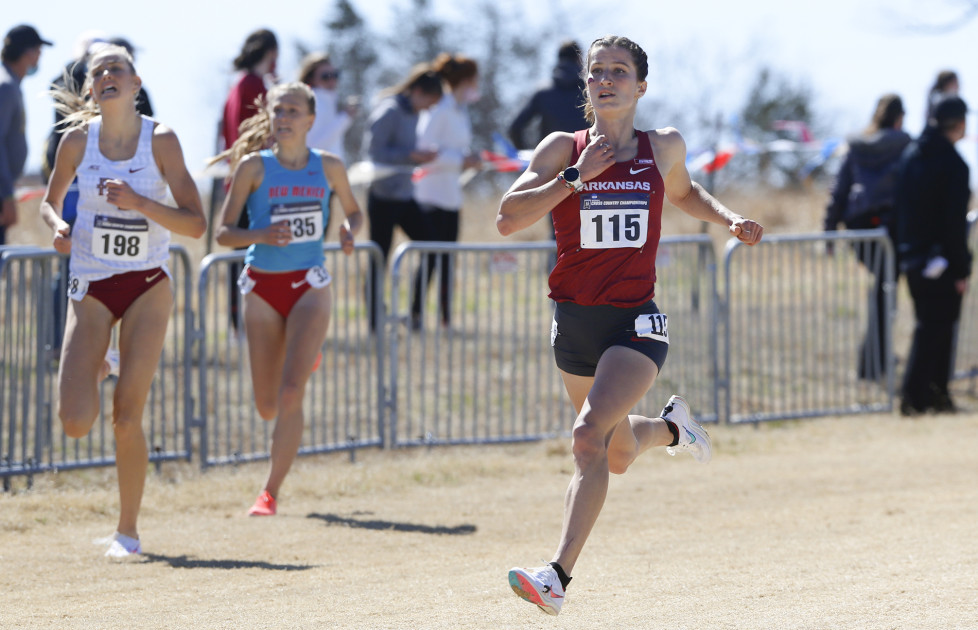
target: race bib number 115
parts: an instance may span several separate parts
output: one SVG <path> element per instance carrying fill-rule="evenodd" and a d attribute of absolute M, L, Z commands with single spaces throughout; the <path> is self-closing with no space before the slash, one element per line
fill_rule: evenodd
<path fill-rule="evenodd" d="M 581 248 L 586 249 L 624 248 L 629 247 L 640 248 L 645 245 L 648 234 L 648 195 L 643 193 L 594 193 L 581 196 L 580 222 Z"/>

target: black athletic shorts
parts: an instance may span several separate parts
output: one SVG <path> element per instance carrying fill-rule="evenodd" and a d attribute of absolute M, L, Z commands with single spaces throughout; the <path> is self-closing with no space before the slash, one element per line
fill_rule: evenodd
<path fill-rule="evenodd" d="M 649 357 L 661 372 L 668 350 L 668 331 L 666 315 L 660 314 L 655 302 L 651 301 L 637 307 L 625 308 L 609 305 L 584 306 L 569 302 L 557 302 L 551 332 L 551 341 L 557 366 L 563 371 L 580 376 L 594 376 L 597 364 L 602 354 L 611 346 L 623 346 L 636 350 Z"/>

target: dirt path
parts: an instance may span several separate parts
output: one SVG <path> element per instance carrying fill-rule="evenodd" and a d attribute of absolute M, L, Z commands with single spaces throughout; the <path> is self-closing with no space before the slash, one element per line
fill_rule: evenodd
<path fill-rule="evenodd" d="M 383 628 L 415 630 L 445 628 L 932 629 L 978 628 L 978 413 L 908 420 L 887 415 L 773 424 L 761 427 L 713 427 L 718 454 L 708 467 L 669 457 L 661 449 L 642 457 L 627 475 L 613 479 L 606 507 L 579 564 L 562 613 L 554 620 L 513 596 L 505 575 L 512 565 L 534 565 L 549 558 L 559 533 L 561 508 L 571 463 L 566 442 L 514 446 L 361 453 L 353 466 L 342 456 L 303 458 L 285 485 L 277 518 L 257 519 L 243 516 L 266 472 L 263 463 L 201 474 L 193 465 L 171 464 L 149 478 L 141 525 L 145 556 L 138 562 L 115 564 L 103 558 L 90 540 L 111 533 L 117 514 L 114 472 L 88 471 L 39 477 L 33 489 L 0 496 L 0 628 Z"/>

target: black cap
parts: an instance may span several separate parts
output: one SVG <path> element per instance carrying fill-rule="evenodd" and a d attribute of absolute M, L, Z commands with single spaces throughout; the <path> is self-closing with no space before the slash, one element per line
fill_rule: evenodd
<path fill-rule="evenodd" d="M 4 48 L 21 51 L 38 46 L 43 45 L 51 46 L 53 43 L 43 39 L 33 27 L 23 24 L 14 27 L 7 33 L 4 39 Z"/>
<path fill-rule="evenodd" d="M 957 96 L 948 96 L 939 101 L 934 108 L 934 118 L 939 126 L 943 127 L 945 123 L 965 119 L 968 109 L 964 100 Z"/>

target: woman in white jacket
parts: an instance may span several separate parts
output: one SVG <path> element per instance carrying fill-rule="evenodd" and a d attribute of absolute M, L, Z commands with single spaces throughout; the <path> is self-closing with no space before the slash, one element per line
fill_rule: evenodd
<path fill-rule="evenodd" d="M 356 106 L 346 104 L 341 108 L 338 99 L 337 87 L 341 71 L 333 65 L 328 54 L 320 53 L 311 53 L 304 58 L 300 67 L 299 80 L 312 88 L 316 103 L 316 118 L 312 128 L 307 135 L 307 142 L 309 147 L 332 153 L 345 162 L 343 146 L 345 134 L 349 128 L 356 113 Z"/>
<path fill-rule="evenodd" d="M 462 185 L 460 179 L 463 170 L 479 167 L 480 159 L 471 150 L 472 134 L 468 105 L 479 99 L 478 68 L 474 60 L 458 55 L 441 54 L 432 63 L 432 68 L 444 82 L 445 89 L 441 100 L 433 107 L 421 115 L 418 125 L 417 141 L 419 150 L 436 152 L 437 156 L 432 162 L 425 164 L 415 178 L 414 194 L 426 220 L 427 240 L 453 242 L 459 238 L 459 211 L 462 204 Z M 440 263 L 439 295 L 441 324 L 450 325 L 450 302 L 451 268 L 449 255 L 443 254 Z M 422 274 L 418 273 L 411 313 L 415 328 L 420 327 L 422 314 Z M 429 255 L 427 265 L 428 281 L 438 264 L 434 255 Z"/>

